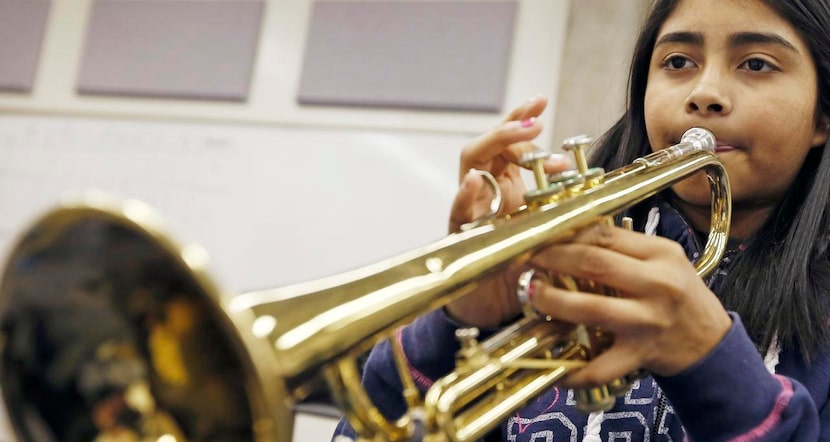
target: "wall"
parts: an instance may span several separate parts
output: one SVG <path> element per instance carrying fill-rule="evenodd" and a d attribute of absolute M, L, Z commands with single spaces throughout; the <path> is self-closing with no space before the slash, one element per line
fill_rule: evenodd
<path fill-rule="evenodd" d="M 500 120 L 500 112 L 470 112 L 334 106 L 301 106 L 296 98 L 312 4 L 311 0 L 267 1 L 249 94 L 243 102 L 91 95 L 76 92 L 86 32 L 90 19 L 92 0 L 53 0 L 32 93 L 0 93 L 5 157 L 0 186 L 6 192 L 0 203 L 6 215 L 0 224 L 0 245 L 7 244 L 28 218 L 64 197 L 94 188 L 125 198 L 139 198 L 160 209 L 177 231 L 183 231 L 210 251 L 225 287 L 233 292 L 326 275 L 420 245 L 443 234 L 446 215 L 454 193 L 457 156 L 462 145 Z M 569 5 L 566 1 L 522 0 L 519 7 L 504 94 L 504 110 L 540 92 L 556 100 L 558 69 Z M 291 256 L 301 243 L 309 256 L 318 256 L 310 262 Z M 555 112 L 552 108 L 544 116 L 547 125 L 552 128 Z M 540 146 L 550 146 L 550 131 L 540 138 Z"/>
<path fill-rule="evenodd" d="M 651 0 L 629 0 L 624 2 L 608 0 L 580 0 L 572 3 L 567 28 L 566 42 L 561 63 L 556 108 L 564 111 L 557 112 L 553 129 L 553 140 L 560 140 L 579 134 L 598 136 L 619 118 L 624 107 L 630 57 L 635 43 L 637 29 Z"/>
<path fill-rule="evenodd" d="M 35 215 L 67 198 L 75 199 L 92 188 L 123 198 L 136 198 L 155 206 L 168 221 L 170 233 L 180 242 L 198 242 L 210 253 L 214 277 L 228 294 L 304 281 L 362 266 L 427 243 L 446 234 L 446 217 L 456 189 L 458 153 L 471 138 L 496 124 L 512 106 L 539 93 L 549 96 L 553 104 L 542 117 L 548 129 L 537 141 L 541 147 L 557 150 L 558 140 L 577 133 L 598 134 L 617 114 L 621 105 L 630 34 L 639 22 L 641 2 L 606 0 L 519 0 L 501 111 L 487 112 L 336 106 L 306 106 L 297 103 L 297 93 L 313 4 L 312 0 L 270 0 L 266 1 L 250 88 L 244 101 L 165 99 L 79 94 L 76 87 L 93 0 L 52 0 L 33 86 L 30 92 L 0 92 L 0 249 L 4 253 Z M 303 426 L 303 440 L 327 440 L 330 427 Z"/>

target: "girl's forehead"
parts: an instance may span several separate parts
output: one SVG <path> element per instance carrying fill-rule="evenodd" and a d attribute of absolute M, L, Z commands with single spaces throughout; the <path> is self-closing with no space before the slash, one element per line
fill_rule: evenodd
<path fill-rule="evenodd" d="M 791 24 L 763 1 L 759 0 L 679 0 L 673 11 L 667 18 L 661 27 L 660 34 L 676 32 L 691 32 L 727 35 L 740 32 L 773 32 L 794 37 L 798 34 Z"/>

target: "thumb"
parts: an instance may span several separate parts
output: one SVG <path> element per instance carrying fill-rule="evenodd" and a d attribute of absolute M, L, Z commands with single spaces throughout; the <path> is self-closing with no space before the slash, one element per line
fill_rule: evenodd
<path fill-rule="evenodd" d="M 454 233 L 460 231 L 462 225 L 474 221 L 481 212 L 478 208 L 476 202 L 482 200 L 481 194 L 487 192 L 486 187 L 481 176 L 471 169 L 464 176 L 461 181 L 459 189 L 453 202 L 450 214 L 449 227 L 449 232 Z"/>

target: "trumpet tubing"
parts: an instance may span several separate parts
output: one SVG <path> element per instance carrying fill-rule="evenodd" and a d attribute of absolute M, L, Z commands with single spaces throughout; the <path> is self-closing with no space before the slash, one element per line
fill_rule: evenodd
<path fill-rule="evenodd" d="M 578 230 L 604 220 L 701 170 L 709 176 L 712 192 L 712 221 L 706 251 L 696 266 L 702 276 L 716 266 L 728 236 L 730 205 L 728 179 L 714 153 L 714 137 L 699 130 L 677 144 L 610 173 L 582 168 L 578 183 L 567 176 L 554 185 L 535 168 L 540 188 L 528 193 L 528 205 L 520 212 L 477 224 L 418 249 L 351 272 L 297 285 L 223 297 L 206 274 L 204 254 L 194 247 L 181 247 L 167 237 L 154 211 L 137 202 L 116 203 L 95 198 L 59 208 L 38 219 L 14 248 L 0 283 L 0 383 L 15 431 L 21 440 L 77 440 L 121 426 L 152 440 L 245 440 L 290 442 L 292 435 L 294 405 L 326 384 L 362 440 L 407 440 L 419 424 L 429 440 L 471 441 L 479 438 L 522 405 L 600 351 L 612 337 L 599 330 L 528 316 L 485 341 L 463 334 L 456 370 L 438 381 L 422 401 L 402 363 L 399 370 L 411 410 L 399 420 L 387 421 L 360 386 L 359 355 L 417 316 L 440 307 L 476 289 L 480 279 L 525 261 L 541 247 L 568 240 Z M 585 391 L 587 408 L 602 406 L 607 390 Z M 393 345 L 399 359 L 403 350 Z"/>

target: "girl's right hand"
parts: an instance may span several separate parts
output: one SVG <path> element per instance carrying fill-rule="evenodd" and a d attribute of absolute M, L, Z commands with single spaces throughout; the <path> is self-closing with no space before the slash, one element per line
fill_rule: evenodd
<path fill-rule="evenodd" d="M 492 192 L 480 175 L 470 172 L 471 168 L 491 172 L 501 189 L 503 203 L 499 215 L 512 213 L 524 204 L 525 187 L 521 174 L 520 162 L 523 154 L 539 149 L 530 141 L 539 135 L 543 127 L 537 118 L 547 105 L 547 98 L 537 96 L 513 110 L 502 123 L 474 140 L 462 150 L 459 170 L 460 186 L 452 207 L 449 225 L 450 232 L 458 232 L 463 224 L 474 221 L 489 212 Z M 446 312 L 455 320 L 466 325 L 482 327 L 495 327 L 517 316 L 521 310 L 516 293 L 518 276 L 523 269 L 518 268 L 509 270 L 481 281 L 477 289 L 445 307 Z M 545 172 L 552 173 L 570 169 L 570 163 L 563 155 L 554 155 L 544 164 Z"/>

